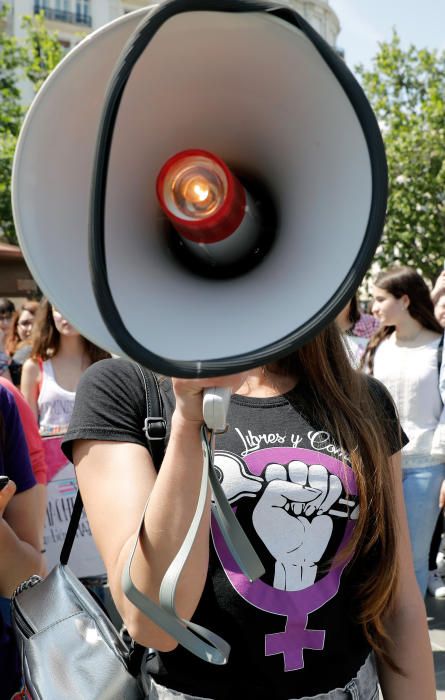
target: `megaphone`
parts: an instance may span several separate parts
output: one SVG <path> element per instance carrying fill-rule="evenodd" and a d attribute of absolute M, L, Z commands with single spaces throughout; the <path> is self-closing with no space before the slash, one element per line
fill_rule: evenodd
<path fill-rule="evenodd" d="M 13 170 L 13 210 L 20 244 L 29 268 L 45 294 L 84 336 L 111 352 L 131 358 L 162 374 L 182 377 L 212 376 L 241 371 L 275 360 L 309 340 L 330 322 L 355 292 L 371 262 L 382 231 L 386 204 L 387 178 L 384 148 L 376 119 L 362 91 L 340 56 L 294 11 L 275 4 L 235 0 L 172 0 L 122 16 L 87 37 L 62 60 L 38 93 L 26 117 L 18 143 Z M 194 149 L 212 154 L 238 179 L 258 210 L 260 238 L 243 251 L 241 268 L 233 257 L 220 267 L 217 254 L 210 265 L 200 264 L 214 243 L 196 242 L 198 256 L 180 241 L 176 251 L 155 189 L 159 175 L 170 158 Z"/>

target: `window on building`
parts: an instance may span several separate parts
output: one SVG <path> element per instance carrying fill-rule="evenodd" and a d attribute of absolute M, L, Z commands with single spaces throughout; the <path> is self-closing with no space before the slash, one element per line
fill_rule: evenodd
<path fill-rule="evenodd" d="M 67 15 L 70 10 L 70 0 L 55 0 L 55 19 L 66 19 Z"/>
<path fill-rule="evenodd" d="M 76 21 L 84 23 L 88 23 L 91 14 L 90 9 L 90 0 L 76 0 Z"/>

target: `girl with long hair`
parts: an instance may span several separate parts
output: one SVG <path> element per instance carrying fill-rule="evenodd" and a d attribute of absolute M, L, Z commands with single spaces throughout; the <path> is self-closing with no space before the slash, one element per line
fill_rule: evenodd
<path fill-rule="evenodd" d="M 93 535 L 107 569 L 112 596 L 131 637 L 142 645 L 159 651 L 158 666 L 149 674 L 142 670 L 144 686 L 151 697 L 225 700 L 229 698 L 338 700 L 347 697 L 376 700 L 380 683 L 385 700 L 433 700 L 435 696 L 434 674 L 424 604 L 415 580 L 403 503 L 399 452 L 405 442 L 391 397 L 378 381 L 352 369 L 336 324 L 332 324 L 306 345 L 281 361 L 231 377 L 191 380 L 160 378 L 160 390 L 167 423 L 168 441 L 162 465 L 156 470 L 143 431 L 147 397 L 136 365 L 120 358 L 98 363 L 86 371 L 79 384 L 74 411 L 63 449 L 76 466 L 77 477 Z M 204 515 L 179 582 L 175 603 L 179 615 L 210 628 L 232 645 L 227 665 L 212 666 L 187 652 L 128 600 L 123 590 L 122 573 L 135 539 L 139 539 L 131 566 L 136 588 L 158 603 L 161 580 L 184 539 L 193 517 L 201 481 L 202 457 L 203 390 L 213 385 L 232 388 L 227 432 L 216 435 L 214 460 L 221 484 L 266 571 L 259 581 L 250 582 L 227 554 L 211 515 L 209 494 Z M 149 497 L 139 536 L 141 515 Z"/>
<path fill-rule="evenodd" d="M 47 481 L 50 482 L 67 467 L 67 461 L 61 450 L 61 443 L 71 418 L 78 384 L 83 373 L 91 365 L 101 359 L 110 358 L 109 354 L 98 347 L 82 336 L 47 299 L 43 299 L 37 312 L 32 334 L 32 343 L 31 356 L 23 365 L 21 384 L 21 390 L 36 418 L 43 441 L 47 471 Z M 104 578 L 102 564 L 99 571 L 93 571 L 94 575 L 82 578 L 85 585 L 100 597 L 104 598 Z"/>
<path fill-rule="evenodd" d="M 19 310 L 13 314 L 12 322 L 5 339 L 5 350 L 10 358 L 10 363 L 9 368 L 12 381 L 16 386 L 20 386 L 22 365 L 31 353 L 31 336 L 35 315 L 39 307 L 39 302 L 30 300 L 23 303 Z"/>
<path fill-rule="evenodd" d="M 32 409 L 38 422 L 41 434 L 46 436 L 64 433 L 68 426 L 73 408 L 77 385 L 83 372 L 94 362 L 109 357 L 108 353 L 99 348 L 81 335 L 50 303 L 47 299 L 43 299 L 37 312 L 32 335 L 31 357 L 24 363 L 21 381 L 21 390 Z"/>
<path fill-rule="evenodd" d="M 403 487 L 416 575 L 421 592 L 425 594 L 428 582 L 428 557 L 431 539 L 439 513 L 439 497 L 440 487 L 445 474 L 445 371 L 440 349 L 443 339 L 443 330 L 435 317 L 429 289 L 422 277 L 413 269 L 405 267 L 396 267 L 380 273 L 375 280 L 373 292 L 373 312 L 381 323 L 381 328 L 369 342 L 363 361 L 364 368 L 386 386 L 395 401 L 403 429 L 410 440 L 402 451 Z"/>
<path fill-rule="evenodd" d="M 5 340 L 10 328 L 15 310 L 15 305 L 10 299 L 4 298 L 0 298 L 0 376 L 2 376 L 9 380 L 11 379 L 10 370 L 9 372 L 10 359 L 5 350 Z"/>
<path fill-rule="evenodd" d="M 39 301 L 30 300 L 23 303 L 19 309 L 13 314 L 12 321 L 5 340 L 5 348 L 9 355 L 12 356 L 23 343 L 30 343 L 33 324 L 35 315 L 39 307 Z"/>

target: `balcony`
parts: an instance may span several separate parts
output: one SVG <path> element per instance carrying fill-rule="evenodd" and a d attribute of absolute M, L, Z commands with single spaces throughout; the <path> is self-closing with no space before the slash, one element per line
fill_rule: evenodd
<path fill-rule="evenodd" d="M 44 3 L 34 2 L 34 13 L 37 14 L 41 11 L 43 11 L 46 19 L 58 21 L 90 27 L 92 26 L 92 19 L 91 15 L 79 12 L 72 12 L 65 10 L 47 7 Z"/>

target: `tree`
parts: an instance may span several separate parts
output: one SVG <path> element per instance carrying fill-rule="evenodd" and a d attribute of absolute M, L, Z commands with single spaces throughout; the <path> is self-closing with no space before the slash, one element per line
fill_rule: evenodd
<path fill-rule="evenodd" d="M 383 237 L 375 259 L 381 269 L 396 264 L 408 265 L 417 269 L 428 281 L 433 282 L 442 268 L 445 257 L 445 53 L 412 47 L 402 50 L 400 39 L 394 29 L 391 41 L 381 43 L 371 70 L 365 70 L 361 65 L 356 69 L 360 80 L 377 116 L 385 142 L 389 171 L 389 197 L 386 223 Z"/>
<path fill-rule="evenodd" d="M 48 32 L 44 23 L 44 13 L 30 17 L 24 17 L 22 23 L 25 33 L 24 41 L 19 41 L 16 37 L 8 35 L 4 30 L 0 34 L 0 236 L 13 244 L 17 242 L 12 213 L 10 186 L 14 153 L 21 125 L 26 109 L 23 105 L 21 85 L 25 79 L 29 79 L 36 93 L 45 79 L 57 64 L 63 55 L 63 49 L 56 34 Z M 5 27 L 10 7 L 5 5 L 0 10 L 0 27 Z"/>
<path fill-rule="evenodd" d="M 21 94 L 18 84 L 18 73 L 21 61 L 20 50 L 16 38 L 2 31 L 0 35 L 0 228 L 5 237 L 9 240 L 14 239 L 14 230 L 12 220 L 10 189 L 10 183 L 13 155 L 23 113 L 21 102 Z M 3 7 L 0 11 L 0 27 L 3 27 L 6 22 L 8 7 Z"/>
<path fill-rule="evenodd" d="M 44 10 L 38 14 L 33 16 L 24 16 L 22 20 L 22 26 L 26 32 L 24 44 L 24 60 L 23 67 L 24 73 L 33 85 L 35 93 L 39 90 L 44 81 L 57 65 L 63 56 L 63 48 L 58 38 L 57 33 L 50 33 L 45 26 L 44 17 Z"/>

